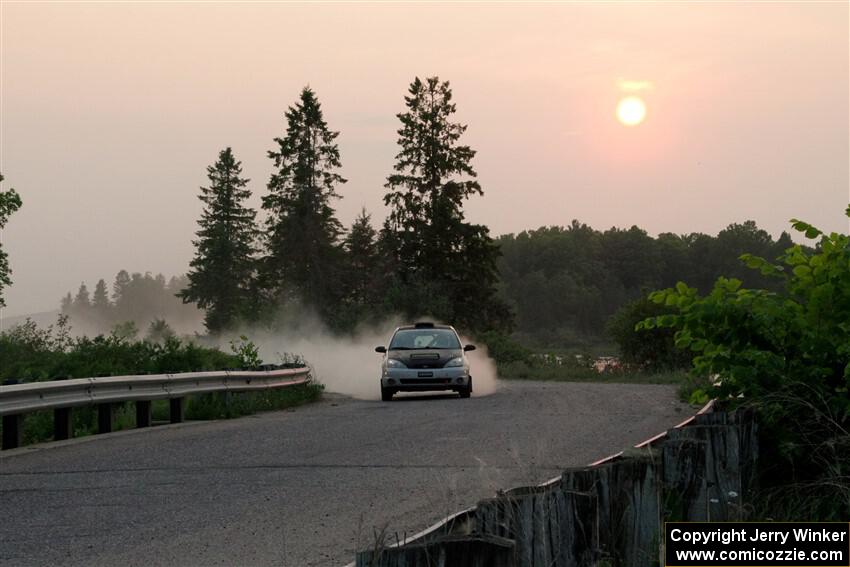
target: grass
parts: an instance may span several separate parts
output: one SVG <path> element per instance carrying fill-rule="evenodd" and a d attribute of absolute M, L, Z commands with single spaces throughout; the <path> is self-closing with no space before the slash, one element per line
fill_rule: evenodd
<path fill-rule="evenodd" d="M 184 409 L 184 419 L 189 420 L 207 420 L 232 418 L 261 412 L 285 409 L 320 400 L 324 388 L 321 384 L 309 383 L 285 388 L 237 393 L 210 393 L 187 397 Z M 23 420 L 23 446 L 53 440 L 53 410 L 47 410 L 26 414 Z M 97 409 L 93 406 L 84 406 L 72 409 L 72 423 L 73 437 L 83 437 L 97 433 Z M 113 414 L 113 431 L 135 428 L 135 406 L 131 401 L 114 405 Z M 155 400 L 152 404 L 152 418 L 154 422 L 167 422 L 170 418 L 169 400 Z"/>
<path fill-rule="evenodd" d="M 669 371 L 653 373 L 641 371 L 613 371 L 599 372 L 592 368 L 571 364 L 530 364 L 523 362 L 514 362 L 499 366 L 499 378 L 504 379 L 581 382 L 608 383 L 685 384 L 689 378 L 688 372 L 683 370 Z"/>

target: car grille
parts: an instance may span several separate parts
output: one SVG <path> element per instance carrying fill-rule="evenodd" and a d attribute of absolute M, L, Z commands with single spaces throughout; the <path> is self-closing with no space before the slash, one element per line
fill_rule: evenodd
<path fill-rule="evenodd" d="M 412 385 L 435 384 L 447 384 L 451 382 L 451 379 L 447 378 L 427 378 L 423 379 L 401 379 L 400 381 L 402 385 Z"/>

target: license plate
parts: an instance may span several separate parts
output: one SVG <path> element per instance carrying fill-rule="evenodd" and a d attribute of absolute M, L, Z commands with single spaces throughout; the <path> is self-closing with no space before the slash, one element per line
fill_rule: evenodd
<path fill-rule="evenodd" d="M 418 377 L 424 378 L 429 377 L 433 377 L 433 372 L 418 372 Z"/>

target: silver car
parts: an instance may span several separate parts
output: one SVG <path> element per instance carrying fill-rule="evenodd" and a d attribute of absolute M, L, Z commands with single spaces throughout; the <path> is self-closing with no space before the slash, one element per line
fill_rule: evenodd
<path fill-rule="evenodd" d="M 382 361 L 381 390 L 382 401 L 390 401 L 395 393 L 401 391 L 425 391 L 448 390 L 458 392 L 462 398 L 469 398 L 472 391 L 472 378 L 468 360 L 465 353 L 476 349 L 474 345 L 462 345 L 456 330 L 451 326 L 428 323 L 416 323 L 415 325 L 398 327 L 395 331 L 388 347 L 379 346 L 374 351 L 385 354 Z"/>

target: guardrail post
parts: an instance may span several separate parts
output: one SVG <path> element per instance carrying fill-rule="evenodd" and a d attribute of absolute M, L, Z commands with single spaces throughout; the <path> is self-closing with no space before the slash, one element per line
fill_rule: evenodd
<path fill-rule="evenodd" d="M 70 406 L 65 408 L 56 408 L 54 411 L 54 440 L 62 440 L 69 439 L 72 434 L 72 429 L 71 410 Z"/>
<path fill-rule="evenodd" d="M 113 410 L 112 403 L 104 403 L 102 404 L 98 404 L 98 432 L 99 434 L 112 432 Z"/>
<path fill-rule="evenodd" d="M 2 435 L 2 450 L 13 449 L 19 447 L 22 443 L 23 415 L 7 415 L 2 417 L 3 432 Z"/>
<path fill-rule="evenodd" d="M 151 425 L 152 405 L 151 401 L 138 401 L 135 403 L 136 407 L 136 427 L 139 428 L 148 427 Z"/>
<path fill-rule="evenodd" d="M 183 405 L 184 398 L 174 398 L 170 399 L 170 419 L 171 423 L 181 423 L 183 420 Z"/>

